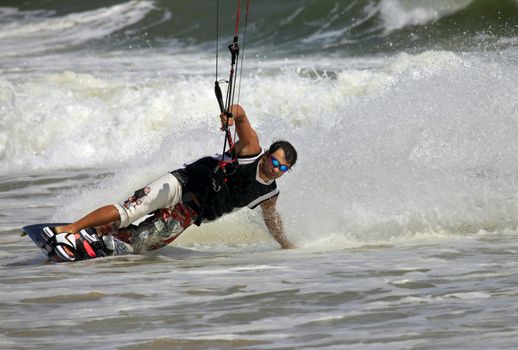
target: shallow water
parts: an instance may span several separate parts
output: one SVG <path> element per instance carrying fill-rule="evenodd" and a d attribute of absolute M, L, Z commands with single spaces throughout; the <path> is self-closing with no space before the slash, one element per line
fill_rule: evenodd
<path fill-rule="evenodd" d="M 19 237 L 20 229 L 9 229 L 10 219 L 4 216 L 1 220 L 2 229 L 0 255 L 2 297 L 0 302 L 2 347 L 12 349 L 67 348 L 90 349 L 226 349 L 298 349 L 303 348 L 342 349 L 346 348 L 391 349 L 465 349 L 512 348 L 518 337 L 516 326 L 518 315 L 514 302 L 518 272 L 516 231 L 482 233 L 475 235 L 439 236 L 397 240 L 346 248 L 278 250 L 272 242 L 240 244 L 187 244 L 167 247 L 151 255 L 108 258 L 70 264 L 49 264 L 27 237 Z M 53 193 L 48 189 L 61 190 L 72 182 L 84 185 L 89 176 L 74 175 L 63 179 L 34 176 L 32 182 L 4 178 L 2 196 L 3 209 L 18 220 L 30 223 L 25 209 L 17 208 L 22 192 L 32 193 L 22 202 L 32 209 L 28 212 L 51 213 L 56 209 L 43 203 L 52 199 Z"/>

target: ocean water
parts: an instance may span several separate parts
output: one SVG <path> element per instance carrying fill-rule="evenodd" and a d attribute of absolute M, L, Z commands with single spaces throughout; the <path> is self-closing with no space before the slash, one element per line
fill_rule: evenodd
<path fill-rule="evenodd" d="M 136 188 L 192 159 L 221 151 L 224 138 L 218 127 L 218 105 L 213 93 L 218 48 L 218 80 L 229 75 L 228 45 L 232 40 L 237 1 L 199 1 L 91 1 L 82 3 L 56 0 L 22 2 L 2 0 L 0 7 L 0 349 L 514 349 L 518 340 L 518 239 L 518 0 L 360 0 L 250 1 L 245 42 L 241 31 L 242 66 L 239 96 L 265 148 L 279 137 L 291 141 L 299 151 L 299 162 L 279 183 L 281 193 L 278 203 L 288 237 L 298 249 L 280 250 L 263 225 L 260 212 L 246 209 L 208 225 L 189 229 L 174 244 L 147 255 L 109 258 L 71 264 L 50 264 L 28 238 L 20 236 L 22 226 L 41 222 L 73 220 L 102 205 L 127 198 Z M 243 31 L 246 1 L 241 3 Z"/>

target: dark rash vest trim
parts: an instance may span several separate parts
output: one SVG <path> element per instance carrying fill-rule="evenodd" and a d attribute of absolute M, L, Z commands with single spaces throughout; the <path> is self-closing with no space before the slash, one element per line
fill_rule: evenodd
<path fill-rule="evenodd" d="M 264 195 L 258 198 L 246 206 L 249 207 L 247 208 L 254 209 L 259 205 L 269 199 L 279 196 L 279 191 L 277 187 L 276 189 L 271 192 Z"/>

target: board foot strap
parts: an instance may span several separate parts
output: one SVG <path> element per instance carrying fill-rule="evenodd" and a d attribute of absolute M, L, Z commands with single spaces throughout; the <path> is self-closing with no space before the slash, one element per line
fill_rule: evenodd
<path fill-rule="evenodd" d="M 77 233 L 73 234 L 69 233 L 56 233 L 53 227 L 45 227 L 43 230 L 44 235 L 48 238 L 47 242 L 42 248 L 46 255 L 52 260 L 57 262 L 76 261 L 86 260 L 94 258 L 108 256 L 113 254 L 113 250 L 108 249 L 103 240 L 99 238 L 94 228 L 89 228 L 81 230 Z"/>

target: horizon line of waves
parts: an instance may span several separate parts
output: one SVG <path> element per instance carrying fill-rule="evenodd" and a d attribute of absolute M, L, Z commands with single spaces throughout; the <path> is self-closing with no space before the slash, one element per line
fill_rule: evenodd
<path fill-rule="evenodd" d="M 479 46 L 491 48 L 491 39 L 518 36 L 514 20 L 518 13 L 518 2 L 514 0 L 503 0 L 490 4 L 483 0 L 446 0 L 409 2 L 401 0 L 357 0 L 346 3 L 338 2 L 327 3 L 286 1 L 274 6 L 268 1 L 254 4 L 247 31 L 247 48 L 275 55 L 290 56 L 317 52 L 337 53 L 351 55 L 390 52 L 403 49 L 453 49 L 464 50 Z M 62 13 L 45 9 L 19 10 L 7 8 L 0 12 L 0 41 L 4 54 L 14 56 L 68 50 L 103 50 L 144 48 L 153 49 L 161 48 L 192 49 L 214 52 L 214 4 L 208 1 L 199 3 L 200 8 L 196 9 L 177 3 L 132 0 L 126 3 L 100 8 L 78 7 L 76 12 Z M 221 25 L 221 38 L 231 38 L 228 26 Z"/>
<path fill-rule="evenodd" d="M 131 0 L 129 2 L 82 12 L 71 13 L 61 16 L 56 16 L 54 11 L 22 11 L 12 8 L 5 9 L 0 16 L 0 45 L 5 56 L 31 55 L 48 51 L 52 52 L 78 47 L 92 41 L 104 39 L 121 30 L 142 21 L 150 12 L 156 8 L 152 1 L 143 1 Z M 131 36 L 129 32 L 125 35 Z"/>

